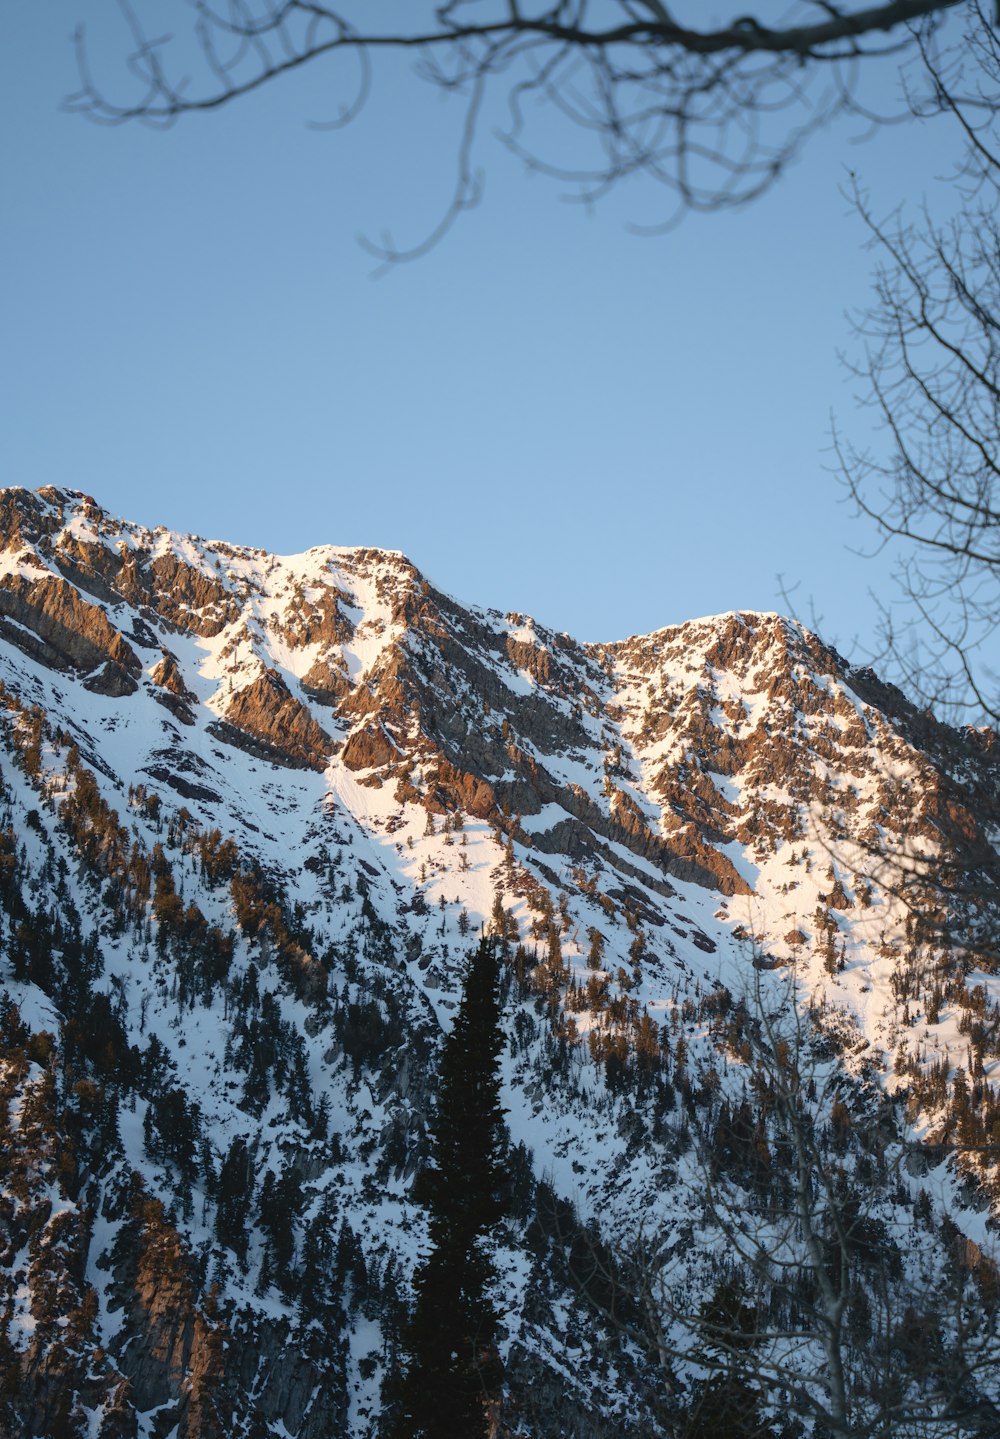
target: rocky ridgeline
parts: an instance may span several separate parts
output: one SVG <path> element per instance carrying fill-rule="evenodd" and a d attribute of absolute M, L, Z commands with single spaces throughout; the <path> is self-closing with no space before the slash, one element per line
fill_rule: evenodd
<path fill-rule="evenodd" d="M 665 1376 L 614 1328 L 573 1267 L 580 1248 L 641 1234 L 651 1212 L 691 1259 L 691 1290 L 706 1301 L 730 1262 L 718 1237 L 689 1238 L 704 1188 L 697 1157 L 716 1148 L 765 1213 L 782 1138 L 747 1064 L 745 999 L 756 975 L 793 975 L 825 1056 L 836 1054 L 858 1132 L 817 1113 L 820 1141 L 844 1174 L 854 1153 L 885 1231 L 912 1233 L 891 1278 L 953 1264 L 956 1242 L 976 1283 L 994 1273 L 981 1217 L 999 1197 L 988 1146 L 1000 1133 L 992 1071 L 1000 1064 L 998 965 L 1000 750 L 990 732 L 955 732 L 779 615 L 727 614 L 612 644 L 583 644 L 525 617 L 458 605 L 396 553 L 324 547 L 290 558 L 120 522 L 75 490 L 0 490 L 0 989 L 9 992 L 2 1018 L 0 1335 L 0 1432 L 22 1435 L 374 1437 L 423 1222 L 412 1188 L 424 1161 L 435 1048 L 453 1008 L 461 955 L 486 924 L 506 953 L 512 1217 L 501 1239 L 511 1434 L 633 1434 L 632 1414 L 660 1433 L 665 1391 L 678 1414 L 697 1392 L 680 1361 Z M 923 1199 L 913 1155 L 913 1190 L 884 1178 L 915 1137 L 946 1150 L 957 1133 L 966 1147 Z M 879 1298 L 860 1256 L 856 1287 L 870 1308 Z M 864 1115 L 877 1115 L 878 1144 L 865 1139 Z"/>
<path fill-rule="evenodd" d="M 0 579 L 2 636 L 48 667 L 77 676 L 94 692 L 126 700 L 143 685 L 188 726 L 199 712 L 216 737 L 274 763 L 323 769 L 333 758 L 372 786 L 391 785 L 396 796 L 442 815 L 455 808 L 509 827 L 553 804 L 563 813 L 535 842 L 580 860 L 608 841 L 628 848 L 663 872 L 738 896 L 752 889 L 724 850 L 734 842 L 751 852 L 805 837 L 809 815 L 820 809 L 851 835 L 874 842 L 883 815 L 932 840 L 943 834 L 976 861 L 989 862 L 977 810 L 996 782 L 996 756 L 970 743 L 967 762 L 957 766 L 954 734 L 947 753 L 918 758 L 926 733 L 900 696 L 867 675 L 855 680 L 839 655 L 779 616 L 730 615 L 607 646 L 585 646 L 516 615 L 483 615 L 436 592 L 405 559 L 377 551 L 324 551 L 304 575 L 266 554 L 152 532 L 111 519 L 84 495 L 51 489 L 3 492 L 0 521 L 11 563 Z M 214 685 L 208 694 L 169 646 L 173 635 L 216 642 Z M 601 793 L 574 782 L 547 759 L 570 757 L 604 775 Z M 905 784 L 886 765 L 895 755 L 916 768 Z M 377 613 L 367 616 L 355 580 L 376 600 Z M 363 662 L 351 668 L 351 643 L 361 630 Z M 911 788 L 921 796 L 913 814 L 907 795 Z"/>

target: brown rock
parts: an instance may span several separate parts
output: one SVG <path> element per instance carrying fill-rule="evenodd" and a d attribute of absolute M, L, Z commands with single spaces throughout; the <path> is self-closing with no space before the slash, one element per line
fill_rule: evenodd
<path fill-rule="evenodd" d="M 323 770 L 332 744 L 330 738 L 312 717 L 306 706 L 291 693 L 286 683 L 277 671 L 269 669 L 258 678 L 234 694 L 226 711 L 227 724 L 261 741 L 286 763 Z"/>
<path fill-rule="evenodd" d="M 518 640 L 508 635 L 506 641 L 506 653 L 512 665 L 517 669 L 526 671 L 540 684 L 544 685 L 548 683 L 551 674 L 550 657 L 548 650 L 540 646 L 527 641 Z"/>
<path fill-rule="evenodd" d="M 321 658 L 316 660 L 301 680 L 302 690 L 312 699 L 319 703 L 335 708 L 350 693 L 351 687 L 345 671 L 337 666 L 334 658 Z"/>
<path fill-rule="evenodd" d="M 20 487 L 0 488 L 0 537 L 4 549 L 16 551 L 33 546 L 57 530 L 61 522 L 61 513 L 53 513 L 51 505 L 62 500 L 62 493 L 50 486 L 35 492 Z"/>
<path fill-rule="evenodd" d="M 160 690 L 156 697 L 181 722 L 191 726 L 196 722 L 193 708 L 197 702 L 196 696 L 184 684 L 183 676 L 175 656 L 168 651 L 164 651 L 163 658 L 154 670 L 151 677 L 153 682 Z"/>
<path fill-rule="evenodd" d="M 323 589 L 317 598 L 307 597 L 300 591 L 295 594 L 286 609 L 281 626 L 281 634 L 292 647 L 299 647 L 316 643 L 339 645 L 349 640 L 354 632 L 354 625 L 340 609 L 341 600 L 351 604 L 351 597 L 332 585 Z"/>
<path fill-rule="evenodd" d="M 103 610 L 86 602 L 66 580 L 51 575 L 33 581 L 22 575 L 12 574 L 0 579 L 0 615 L 15 621 L 36 636 L 40 644 L 35 647 L 35 656 L 54 668 L 88 672 L 110 661 L 126 676 L 138 677 L 142 664 L 125 639 L 110 623 Z M 16 642 L 16 628 L 8 626 L 5 633 Z M 124 683 L 120 678 L 107 683 Z M 129 693 L 129 689 L 108 692 Z"/>
<path fill-rule="evenodd" d="M 399 760 L 400 752 L 389 738 L 380 722 L 375 722 L 351 733 L 341 753 L 344 764 L 351 770 L 364 770 L 389 765 Z"/>
<path fill-rule="evenodd" d="M 164 689 L 177 698 L 189 703 L 196 703 L 196 697 L 185 685 L 180 667 L 175 656 L 164 649 L 163 657 L 154 670 L 151 677 L 154 684 Z"/>
<path fill-rule="evenodd" d="M 443 757 L 439 760 L 436 787 L 438 795 L 446 800 L 444 808 L 458 809 L 480 818 L 487 818 L 497 810 L 497 800 L 493 788 L 487 781 L 456 767 Z"/>
<path fill-rule="evenodd" d="M 122 556 L 98 541 L 84 541 L 71 534 L 63 534 L 53 552 L 52 558 L 61 571 L 73 584 L 106 602 L 116 602 L 122 597 L 116 584 L 122 568 Z"/>
<path fill-rule="evenodd" d="M 182 560 L 174 554 L 159 555 L 150 562 L 140 580 L 151 605 L 159 614 L 182 630 L 211 638 L 238 618 L 241 612 L 240 602 L 219 580 Z"/>

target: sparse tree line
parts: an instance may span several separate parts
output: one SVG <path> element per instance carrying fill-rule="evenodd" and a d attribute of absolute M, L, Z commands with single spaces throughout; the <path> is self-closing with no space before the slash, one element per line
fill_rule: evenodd
<path fill-rule="evenodd" d="M 745 1072 L 743 1097 L 731 1100 L 702 1046 L 689 1062 L 682 1034 L 672 1044 L 676 1101 L 665 1108 L 659 1141 L 629 1103 L 641 1145 L 660 1142 L 664 1159 L 694 1163 L 702 1177 L 704 1204 L 684 1228 L 642 1228 L 610 1244 L 510 1151 L 499 1108 L 501 981 L 494 944 L 484 941 L 488 1005 L 467 978 L 463 1003 L 468 1022 L 443 1048 L 430 1129 L 414 1196 L 429 1209 L 431 1250 L 416 1274 L 416 1308 L 408 1315 L 404 1281 L 394 1262 L 366 1255 L 333 1197 L 309 1205 L 296 1166 L 260 1174 L 255 1144 L 237 1138 L 223 1157 L 213 1155 L 181 1088 L 152 1082 L 146 1148 L 172 1170 L 182 1217 L 195 1185 L 214 1222 L 216 1239 L 243 1269 L 255 1234 L 261 1287 L 276 1286 L 303 1325 L 342 1335 L 360 1314 L 380 1325 L 384 1336 L 386 1433 L 414 1436 L 531 1434 L 530 1402 L 498 1360 L 504 1316 L 497 1306 L 491 1233 L 515 1222 L 535 1256 L 539 1285 L 576 1294 L 578 1324 L 630 1355 L 650 1435 L 706 1436 L 721 1429 L 736 1436 L 987 1434 L 997 1422 L 995 1363 L 1000 1285 L 996 1271 L 919 1187 L 906 1187 L 897 1111 L 843 1075 L 818 1017 L 802 1025 L 776 994 L 738 999 L 718 990 L 687 1006 L 678 1028 L 707 1027 Z M 97 1156 L 106 1171 L 121 1151 L 113 1117 L 117 1082 L 102 1083 L 100 1061 L 59 1054 L 67 1039 L 28 1033 L 8 1000 L 3 1011 L 5 1072 L 16 1088 L 32 1062 L 43 1067 L 19 1113 L 20 1137 L 4 1178 L 18 1191 L 16 1156 L 56 1135 L 58 1173 L 73 1198 Z M 134 1233 L 153 1229 L 181 1257 L 169 1213 L 143 1190 L 125 1187 L 120 1200 Z M 219 1272 L 192 1256 L 196 1286 Z M 621 1433 L 609 1419 L 595 1433 Z"/>
<path fill-rule="evenodd" d="M 1 791 L 0 894 L 8 921 L 3 948 L 14 978 L 36 983 L 64 1015 L 58 1036 L 29 1035 L 8 1005 L 4 1044 L 21 1083 L 27 1055 L 44 1070 L 20 1112 L 60 1137 L 52 1160 L 70 1197 L 126 1159 L 117 1130 L 119 1105 L 142 1106 L 145 1156 L 159 1168 L 170 1205 L 117 1180 L 117 1211 L 182 1254 L 178 1228 L 200 1208 L 216 1239 L 214 1252 L 188 1256 L 198 1289 L 230 1272 L 246 1273 L 261 1293 L 277 1289 L 305 1332 L 345 1333 L 360 1315 L 380 1326 L 386 1426 L 399 1432 L 531 1435 L 545 1422 L 498 1361 L 503 1325 L 492 1236 L 519 1233 L 536 1259 L 535 1284 L 570 1290 L 587 1318 L 582 1329 L 628 1359 L 630 1392 L 643 1395 L 643 1422 L 651 1435 L 743 1435 L 987 1433 L 997 1421 L 991 1375 L 998 1297 L 996 1274 L 922 1188 L 906 1183 L 903 1105 L 941 1099 L 940 1069 L 921 1070 L 894 1108 L 837 1079 L 839 1041 L 817 1012 L 805 1030 L 771 1018 L 764 993 L 738 998 L 721 989 L 675 997 L 664 1025 L 638 1008 L 623 970 L 612 993 L 599 929 L 589 931 L 586 981 L 572 979 L 561 943 L 574 924 L 564 895 L 557 905 L 544 885 L 533 889 L 529 947 L 499 894 L 481 954 L 497 967 L 475 1005 L 468 981 L 463 1005 L 478 1044 L 489 1116 L 473 1147 L 446 1095 L 464 1083 L 446 1041 L 437 1080 L 427 1071 L 417 1098 L 437 1098 L 426 1123 L 400 1122 L 361 1143 L 373 1186 L 393 1186 L 428 1206 L 431 1249 L 415 1274 L 415 1309 L 394 1258 L 366 1252 L 335 1193 L 312 1195 L 296 1159 L 262 1162 L 254 1140 L 213 1146 L 175 1063 L 155 1032 L 141 1045 L 129 1041 L 123 986 L 103 991 L 100 928 L 85 932 L 43 815 L 62 742 L 39 718 L 9 709 L 8 743 L 41 798 L 31 837 L 50 885 L 50 906 L 31 907 L 27 852 L 12 830 L 10 786 Z M 242 1077 L 238 1105 L 255 1122 L 275 1100 L 299 1128 L 302 1153 L 336 1171 L 348 1151 L 310 1085 L 303 1033 L 283 1016 L 280 993 L 304 998 L 350 1082 L 384 1083 L 413 1028 L 395 983 L 394 937 L 362 889 L 345 886 L 338 898 L 360 921 L 354 935 L 315 960 L 316 939 L 273 882 L 243 862 L 234 846 L 134 789 L 131 800 L 163 833 L 145 856 L 76 756 L 56 815 L 111 943 L 129 934 L 178 1012 L 222 998 L 231 1027 L 224 1061 Z M 545 1094 L 588 1104 L 626 1137 L 626 1156 L 656 1153 L 665 1186 L 683 1165 L 703 1176 L 705 1206 L 689 1236 L 650 1227 L 608 1243 L 532 1171 L 529 1156 L 509 1150 L 492 1102 L 501 1006 L 506 1006 L 511 1049 Z M 941 1107 L 944 1146 L 965 1152 L 969 1171 L 990 1178 L 995 1110 L 982 1073 L 994 1016 L 983 994 L 954 988 L 965 973 L 941 971 L 938 1002 L 963 1000 L 970 1042 L 970 1080 L 957 1074 Z M 183 896 L 185 863 L 233 907 L 234 928 L 214 926 Z M 463 1229 L 452 1208 L 479 1174 L 478 1221 Z M 449 1404 L 412 1408 L 429 1365 Z M 303 986 L 300 954 L 339 979 L 339 988 Z M 898 966 L 898 1001 L 912 1002 L 918 958 Z M 438 1333 L 461 1358 L 460 1373 L 433 1348 Z M 744 1087 L 733 1094 L 722 1053 L 739 1065 Z M 634 964 L 641 965 L 646 941 L 633 915 Z M 910 1229 L 929 1273 L 916 1283 Z M 574 1027 L 582 1012 L 594 1022 L 585 1046 Z M 133 912 L 145 863 L 145 913 Z M 456 1299 L 446 1315 L 439 1300 L 450 1285 Z M 509 864 L 511 886 L 527 883 Z"/>

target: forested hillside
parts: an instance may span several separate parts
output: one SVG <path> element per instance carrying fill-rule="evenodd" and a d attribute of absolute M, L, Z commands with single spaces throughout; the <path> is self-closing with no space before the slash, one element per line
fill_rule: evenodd
<path fill-rule="evenodd" d="M 468 957 L 486 935 L 499 961 L 500 1188 L 484 1274 L 499 1323 L 497 1433 L 535 1438 L 1000 1434 L 998 1275 L 1000 752 L 994 732 L 950 729 L 780 615 L 726 614 L 614 643 L 581 643 L 525 617 L 459 605 L 395 552 L 320 548 L 287 558 L 126 523 L 74 490 L 0 490 L 0 1301 L 0 1432 L 14 1439 L 376 1438 L 399 1417 L 399 1376 L 413 1350 L 414 1271 L 431 1244 L 441 1048 L 455 1021 Z"/>

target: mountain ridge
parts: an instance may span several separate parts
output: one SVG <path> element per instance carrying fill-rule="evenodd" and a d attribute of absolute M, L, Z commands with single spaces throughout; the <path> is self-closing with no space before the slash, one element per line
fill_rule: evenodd
<path fill-rule="evenodd" d="M 523 615 L 467 607 L 435 589 L 400 552 L 316 546 L 293 558 L 116 521 L 81 491 L 0 490 L 0 889 L 0 979 L 21 1017 L 5 1019 L 4 1079 L 12 1144 L 2 1185 L 12 1239 L 5 1256 L 6 1362 L 20 1377 L 2 1420 L 13 1436 L 54 1431 L 186 1439 L 215 1433 L 373 1436 L 423 1221 L 410 1189 L 425 1156 L 435 1048 L 452 1015 L 468 936 L 488 927 L 507 956 L 505 1087 L 519 1207 L 500 1244 L 512 1434 L 627 1433 L 630 1405 L 656 1433 L 673 1433 L 704 1379 L 678 1358 L 668 1377 L 615 1329 L 560 1255 L 561 1232 L 603 1244 L 655 1221 L 673 1246 L 691 1229 L 690 1284 L 701 1295 L 719 1280 L 722 1239 L 700 1213 L 698 1160 L 754 1087 L 735 1016 L 762 984 L 776 1004 L 790 992 L 835 1061 L 858 1133 L 846 1141 L 821 1115 L 823 1143 L 864 1170 L 866 1117 L 892 1107 L 890 1149 L 915 1175 L 858 1193 L 894 1234 L 927 1193 L 985 1273 L 997 1248 L 989 1216 L 1000 1192 L 985 1150 L 996 1118 L 999 755 L 994 741 L 943 727 L 797 624 L 772 613 L 732 612 L 608 644 L 582 644 Z M 900 1271 L 947 1269 L 948 1244 L 916 1227 L 898 1242 Z M 940 1147 L 961 1131 L 967 1151 L 930 1164 Z M 756 1124 L 774 1149 L 777 1121 L 762 1104 Z M 58 1339 L 72 1312 L 75 1348 Z M 571 1339 L 587 1363 L 566 1368 Z"/>

